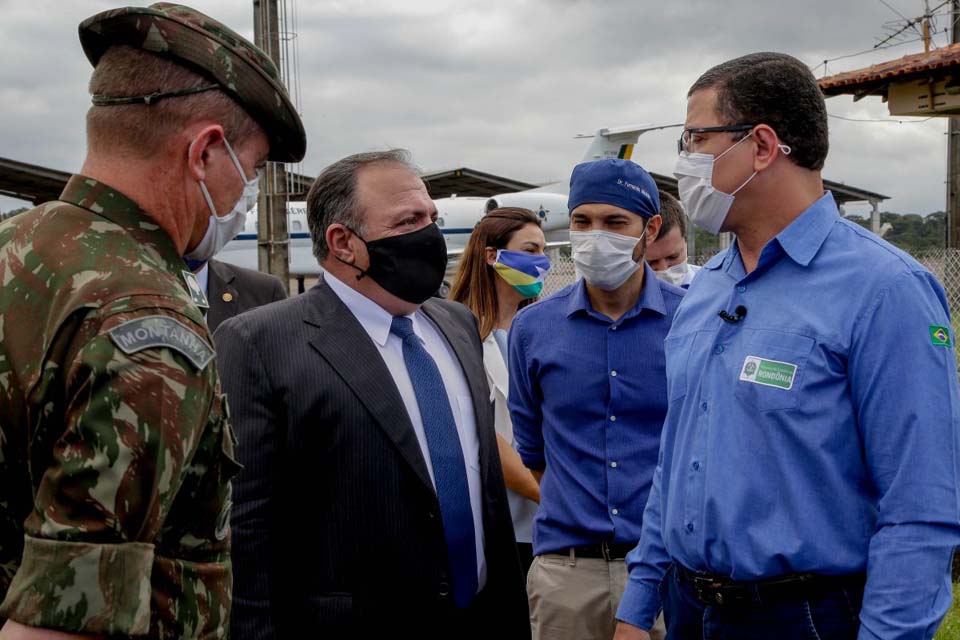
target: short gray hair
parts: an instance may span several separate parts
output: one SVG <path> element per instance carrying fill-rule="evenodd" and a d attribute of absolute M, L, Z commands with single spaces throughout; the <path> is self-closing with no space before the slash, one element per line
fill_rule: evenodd
<path fill-rule="evenodd" d="M 161 100 L 155 103 L 108 106 L 91 106 L 87 114 L 87 134 L 90 150 L 109 154 L 119 147 L 139 158 L 154 158 L 169 140 L 190 124 L 202 120 L 217 121 L 223 126 L 225 136 L 236 150 L 261 128 L 239 104 L 221 90 Z M 89 85 L 90 94 L 113 96 L 133 96 L 191 88 L 210 84 L 204 76 L 159 55 L 124 45 L 115 45 L 107 49 L 95 67 Z"/>
<path fill-rule="evenodd" d="M 362 236 L 366 235 L 365 221 L 357 206 L 356 197 L 356 178 L 359 170 L 368 165 L 378 163 L 393 163 L 402 165 L 415 174 L 419 173 L 418 168 L 413 164 L 411 154 L 403 149 L 392 149 L 385 151 L 379 151 L 354 154 L 340 160 L 324 169 L 311 186 L 307 198 L 307 221 L 312 240 L 313 252 L 318 261 L 324 260 L 329 252 L 325 236 L 326 229 L 333 224 L 342 224 Z"/>

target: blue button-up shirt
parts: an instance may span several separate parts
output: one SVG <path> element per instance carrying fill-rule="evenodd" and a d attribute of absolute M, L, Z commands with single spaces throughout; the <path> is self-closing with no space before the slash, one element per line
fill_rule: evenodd
<path fill-rule="evenodd" d="M 529 468 L 546 471 L 541 484 L 541 504 L 534 522 L 534 553 L 543 554 L 578 545 L 598 543 L 602 541 L 635 543 L 639 539 L 643 507 L 649 494 L 667 402 L 663 343 L 684 291 L 657 279 L 646 264 L 644 288 L 636 305 L 615 322 L 592 309 L 582 280 L 520 312 L 512 324 L 509 339 L 510 380 L 509 399 L 516 449 Z"/>
<path fill-rule="evenodd" d="M 960 397 L 947 303 L 942 287 L 928 271 L 908 255 L 840 216 L 828 192 L 763 248 L 756 269 L 747 275 L 736 245 L 708 263 L 698 275 L 678 311 L 666 347 L 669 406 L 658 468 L 645 514 L 642 541 L 628 559 L 631 576 L 617 618 L 649 629 L 660 603 L 656 588 L 672 558 L 691 569 L 746 581 L 805 571 L 831 575 L 867 572 L 859 638 L 930 638 L 951 601 L 950 564 L 953 548 L 960 543 L 958 487 L 960 480 Z M 739 305 L 748 311 L 741 323 L 727 323 L 717 316 L 719 309 L 732 314 Z"/>

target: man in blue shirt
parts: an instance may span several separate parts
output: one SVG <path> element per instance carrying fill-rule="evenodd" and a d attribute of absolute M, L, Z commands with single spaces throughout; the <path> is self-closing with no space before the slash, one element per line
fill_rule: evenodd
<path fill-rule="evenodd" d="M 523 462 L 541 479 L 541 502 L 534 524 L 534 562 L 527 579 L 534 639 L 610 640 L 616 628 L 615 613 L 627 579 L 625 555 L 639 540 L 643 507 L 650 489 L 667 404 L 663 344 L 684 291 L 657 279 L 643 260 L 646 234 L 656 236 L 661 222 L 657 190 L 652 177 L 637 164 L 623 160 L 605 160 L 577 165 L 571 177 L 570 196 L 572 257 L 581 280 L 518 314 L 510 331 L 510 406 L 516 445 Z"/>
<path fill-rule="evenodd" d="M 824 193 L 820 174 L 827 152 L 827 114 L 822 96 L 809 69 L 791 56 L 761 52 L 726 62 L 706 72 L 691 88 L 677 169 L 681 197 L 690 219 L 712 232 L 733 231 L 737 242 L 705 265 L 677 313 L 666 347 L 669 406 L 656 475 L 644 516 L 641 542 L 628 558 L 631 579 L 618 611 L 617 639 L 644 638 L 662 602 L 670 638 L 791 638 L 931 639 L 951 602 L 950 560 L 960 540 L 958 517 L 960 398 L 947 302 L 941 284 L 910 256 L 840 217 L 831 193 Z"/>
<path fill-rule="evenodd" d="M 696 274 L 702 267 L 688 263 L 687 242 L 687 221 L 680 202 L 669 193 L 662 190 L 659 193 L 661 208 L 662 224 L 658 235 L 648 240 L 646 249 L 645 260 L 660 279 L 685 289 L 689 288 Z"/>

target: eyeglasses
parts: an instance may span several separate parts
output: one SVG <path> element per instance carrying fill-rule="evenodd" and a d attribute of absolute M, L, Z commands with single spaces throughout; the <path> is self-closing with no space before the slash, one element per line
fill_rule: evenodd
<path fill-rule="evenodd" d="M 731 125 L 707 127 L 693 128 L 685 129 L 682 133 L 678 142 L 678 154 L 686 151 L 690 151 L 692 136 L 696 134 L 720 132 L 744 132 L 752 129 L 757 125 L 749 124 L 742 124 L 740 125 Z"/>

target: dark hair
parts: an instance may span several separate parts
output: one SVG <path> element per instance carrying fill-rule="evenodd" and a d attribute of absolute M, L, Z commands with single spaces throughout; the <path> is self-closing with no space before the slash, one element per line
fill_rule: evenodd
<path fill-rule="evenodd" d="M 486 261 L 485 248 L 504 249 L 517 231 L 529 224 L 542 226 L 539 218 L 533 211 L 522 208 L 507 207 L 493 210 L 482 217 L 472 232 L 460 263 L 456 279 L 450 294 L 450 299 L 459 302 L 471 310 L 478 319 L 481 339 L 485 339 L 492 331 L 497 321 L 498 311 L 498 302 L 495 283 L 496 272 Z M 528 299 L 520 303 L 520 307 L 530 304 L 533 300 Z"/>
<path fill-rule="evenodd" d="M 687 226 L 685 213 L 679 200 L 669 193 L 662 190 L 658 190 L 660 200 L 661 208 L 660 214 L 662 218 L 662 222 L 657 239 L 664 237 L 675 227 L 679 228 L 681 237 L 685 238 Z"/>
<path fill-rule="evenodd" d="M 706 71 L 689 90 L 688 97 L 697 91 L 713 88 L 717 91 L 716 113 L 727 124 L 765 124 L 774 129 L 782 142 L 793 150 L 788 157 L 797 165 L 812 170 L 822 170 L 828 151 L 828 124 L 824 97 L 810 69 L 794 57 L 782 53 L 762 52 L 747 55 L 725 62 Z"/>
<path fill-rule="evenodd" d="M 383 162 L 401 164 L 417 174 L 417 168 L 413 165 L 409 152 L 402 149 L 393 149 L 386 151 L 368 152 L 351 155 L 336 162 L 324 169 L 311 186 L 307 198 L 307 220 L 312 240 L 313 254 L 320 262 L 327 256 L 329 249 L 326 242 L 325 233 L 329 226 L 336 223 L 342 224 L 362 236 L 366 236 L 366 227 L 356 203 L 356 177 L 360 168 L 371 164 Z"/>

